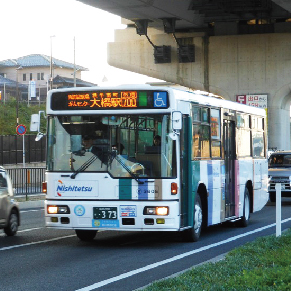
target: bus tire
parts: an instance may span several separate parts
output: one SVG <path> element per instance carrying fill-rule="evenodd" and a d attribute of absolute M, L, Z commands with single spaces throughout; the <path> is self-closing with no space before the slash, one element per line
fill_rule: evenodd
<path fill-rule="evenodd" d="M 238 222 L 238 226 L 240 227 L 244 227 L 248 226 L 250 217 L 250 197 L 249 192 L 247 188 L 245 188 L 244 198 L 243 215 L 239 221 Z"/>
<path fill-rule="evenodd" d="M 84 230 L 76 229 L 75 232 L 78 238 L 83 241 L 90 241 L 94 239 L 97 233 L 97 230 Z"/>
<path fill-rule="evenodd" d="M 202 226 L 203 216 L 202 209 L 202 205 L 200 196 L 197 192 L 195 199 L 194 208 L 194 220 L 193 227 L 190 228 L 184 231 L 183 232 L 183 236 L 185 241 L 190 242 L 196 242 L 199 240 L 201 232 Z"/>

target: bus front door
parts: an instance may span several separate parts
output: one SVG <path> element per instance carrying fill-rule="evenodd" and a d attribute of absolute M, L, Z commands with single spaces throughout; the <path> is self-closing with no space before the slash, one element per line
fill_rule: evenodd
<path fill-rule="evenodd" d="M 223 124 L 223 137 L 224 135 L 223 141 L 224 149 L 225 171 L 225 218 L 231 217 L 235 215 L 235 123 L 233 119 L 234 115 L 230 114 L 224 119 Z"/>

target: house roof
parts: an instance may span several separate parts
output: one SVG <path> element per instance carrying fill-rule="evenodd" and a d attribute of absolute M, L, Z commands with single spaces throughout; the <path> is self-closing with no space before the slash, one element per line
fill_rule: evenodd
<path fill-rule="evenodd" d="M 9 79 L 6 78 L 0 75 L 0 86 L 1 88 L 4 87 L 4 83 L 6 87 L 12 88 L 16 88 L 17 86 L 17 82 L 13 80 Z M 27 91 L 28 86 L 24 84 L 18 83 L 18 88 L 22 89 L 26 89 Z"/>
<path fill-rule="evenodd" d="M 50 67 L 50 57 L 42 54 L 34 54 L 26 56 L 15 59 L 9 59 L 2 61 L 0 61 L 0 67 Z M 52 63 L 54 67 L 56 67 L 74 69 L 74 64 L 57 59 L 56 58 L 52 58 Z M 88 71 L 88 69 L 84 67 L 76 65 L 75 64 L 76 70 L 83 71 Z"/>
<path fill-rule="evenodd" d="M 74 78 L 63 77 L 58 75 L 53 79 L 53 84 L 57 85 L 58 84 L 63 84 L 64 86 L 67 85 L 69 87 L 73 87 L 74 83 Z M 97 84 L 92 83 L 84 81 L 80 79 L 76 78 L 76 85 L 79 87 L 88 87 L 97 86 Z"/>

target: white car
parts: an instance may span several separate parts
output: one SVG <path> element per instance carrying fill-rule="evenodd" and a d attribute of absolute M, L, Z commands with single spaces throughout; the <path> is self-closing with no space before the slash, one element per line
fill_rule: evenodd
<path fill-rule="evenodd" d="M 0 166 L 0 229 L 4 229 L 4 231 L 8 236 L 12 236 L 16 234 L 18 230 L 20 223 L 20 214 L 18 204 L 14 201 L 12 184 L 8 174 L 2 166 Z"/>

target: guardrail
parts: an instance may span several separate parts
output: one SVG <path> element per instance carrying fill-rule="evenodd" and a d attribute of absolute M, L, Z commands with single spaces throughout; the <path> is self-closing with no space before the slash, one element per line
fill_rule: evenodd
<path fill-rule="evenodd" d="M 38 168 L 20 168 L 6 169 L 11 179 L 13 187 L 15 190 L 14 194 L 17 195 L 24 194 L 22 195 L 41 193 L 42 191 L 42 182 L 45 181 L 45 168 L 40 167 Z"/>

